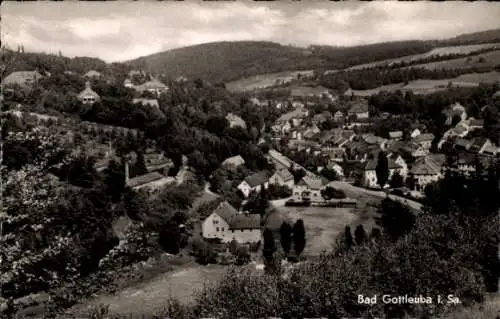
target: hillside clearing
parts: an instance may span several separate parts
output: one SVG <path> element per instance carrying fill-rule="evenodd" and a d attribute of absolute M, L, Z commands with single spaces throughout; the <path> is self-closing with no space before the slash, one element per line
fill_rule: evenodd
<path fill-rule="evenodd" d="M 443 61 L 433 62 L 405 67 L 402 69 L 413 68 L 424 68 L 432 70 L 433 69 L 450 69 L 471 68 L 494 67 L 500 64 L 500 50 L 497 50 L 489 52 L 483 53 L 469 57 L 460 58 L 447 60 Z M 485 59 L 482 63 L 479 59 Z"/>
<path fill-rule="evenodd" d="M 245 78 L 230 82 L 226 83 L 226 88 L 231 91 L 235 92 L 242 91 L 248 91 L 260 88 L 270 87 L 275 85 L 279 82 L 287 82 L 292 80 L 297 79 L 298 75 L 311 75 L 313 72 L 313 70 L 298 70 L 294 71 L 264 74 Z"/>
<path fill-rule="evenodd" d="M 486 44 L 471 45 L 459 46 L 452 46 L 442 47 L 436 48 L 426 53 L 420 54 L 411 55 L 403 57 L 393 59 L 389 59 L 375 62 L 362 64 L 351 67 L 345 70 L 357 70 L 367 68 L 372 68 L 378 66 L 383 66 L 395 63 L 408 62 L 415 61 L 427 58 L 433 56 L 440 56 L 454 54 L 468 54 L 486 49 L 500 47 L 500 43 L 488 43 Z"/>

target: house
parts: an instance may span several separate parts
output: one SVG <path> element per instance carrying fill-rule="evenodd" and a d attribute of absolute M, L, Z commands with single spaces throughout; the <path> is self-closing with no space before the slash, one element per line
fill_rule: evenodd
<path fill-rule="evenodd" d="M 313 124 L 315 125 L 319 125 L 333 118 L 332 114 L 328 111 L 327 111 L 320 113 L 313 116 L 312 121 Z"/>
<path fill-rule="evenodd" d="M 132 102 L 134 104 L 140 103 L 141 105 L 145 106 L 149 106 L 157 108 L 159 108 L 159 104 L 157 99 L 139 98 L 134 98 Z"/>
<path fill-rule="evenodd" d="M 236 168 L 240 166 L 245 164 L 245 161 L 240 154 L 236 156 L 230 157 L 225 159 L 221 164 L 222 167 L 231 168 Z"/>
<path fill-rule="evenodd" d="M 286 186 L 290 188 L 291 190 L 294 186 L 294 177 L 287 168 L 281 167 L 269 178 L 269 183 L 281 186 Z"/>
<path fill-rule="evenodd" d="M 99 78 L 101 77 L 101 73 L 97 71 L 93 70 L 91 70 L 89 71 L 82 76 L 89 79 L 94 79 Z"/>
<path fill-rule="evenodd" d="M 334 113 L 334 121 L 336 122 L 340 122 L 344 121 L 345 116 L 344 113 L 339 110 Z"/>
<path fill-rule="evenodd" d="M 498 152 L 499 154 L 499 148 L 494 145 L 490 140 L 484 137 L 478 137 L 473 140 L 469 148 L 470 151 L 476 154 L 486 155 L 491 156 L 495 156 Z"/>
<path fill-rule="evenodd" d="M 13 72 L 7 76 L 2 80 L 2 84 L 5 85 L 18 85 L 23 87 L 28 86 L 30 86 L 37 83 L 43 76 L 42 74 L 41 74 L 37 71 L 15 71 L 17 72 Z"/>
<path fill-rule="evenodd" d="M 301 120 L 305 118 L 309 115 L 309 111 L 307 109 L 303 108 L 296 108 L 296 109 L 290 112 L 286 113 L 282 115 L 276 120 L 276 124 L 281 126 L 286 123 L 291 121 L 294 122 L 294 127 L 299 125 L 301 121 L 299 121 L 295 122 L 294 120 Z"/>
<path fill-rule="evenodd" d="M 237 187 L 247 199 L 250 194 L 250 193 L 254 191 L 256 192 L 260 192 L 262 186 L 264 186 L 264 188 L 267 188 L 269 183 L 268 181 L 269 179 L 268 175 L 266 171 L 260 171 L 245 178 L 245 180 L 240 183 Z"/>
<path fill-rule="evenodd" d="M 413 165 L 410 171 L 410 175 L 413 180 L 413 186 L 414 190 L 421 192 L 425 191 L 425 187 L 431 183 L 438 181 L 442 176 L 441 169 L 442 171 L 442 163 L 440 163 L 428 155 L 417 160 Z"/>
<path fill-rule="evenodd" d="M 417 128 L 413 130 L 410 134 L 410 138 L 413 139 L 420 135 L 421 133 L 421 131 Z"/>
<path fill-rule="evenodd" d="M 309 86 L 295 86 L 297 87 L 292 87 L 290 95 L 293 97 L 323 97 L 331 99 L 333 98 L 328 89 L 322 86 L 311 87 Z"/>
<path fill-rule="evenodd" d="M 171 159 L 164 156 L 163 153 L 153 152 L 146 152 L 144 155 L 144 160 L 146 168 L 148 172 L 157 172 L 162 174 L 166 176 L 171 168 L 175 166 Z"/>
<path fill-rule="evenodd" d="M 453 148 L 460 151 L 465 151 L 469 149 L 471 145 L 471 141 L 467 140 L 463 138 L 457 138 L 453 143 Z"/>
<path fill-rule="evenodd" d="M 391 153 L 388 155 L 388 159 L 392 160 L 395 163 L 400 166 L 400 168 L 398 172 L 402 177 L 406 178 L 406 177 L 408 174 L 408 167 L 407 163 L 401 154 L 395 153 Z"/>
<path fill-rule="evenodd" d="M 230 127 L 236 127 L 238 126 L 245 129 L 247 126 L 246 127 L 246 122 L 240 117 L 239 116 L 232 113 L 228 113 L 225 118 L 229 123 Z"/>
<path fill-rule="evenodd" d="M 220 239 L 223 243 L 228 243 L 234 240 L 240 244 L 251 243 L 255 243 L 261 241 L 261 217 L 257 214 L 241 214 L 232 206 L 226 201 L 220 203 L 218 207 L 202 222 L 202 237 L 208 239 Z"/>
<path fill-rule="evenodd" d="M 296 183 L 293 189 L 293 196 L 295 200 L 300 201 L 306 200 L 315 201 L 322 201 L 323 199 L 321 193 L 321 189 L 322 191 L 324 185 L 322 180 L 320 178 L 316 178 L 309 176 L 305 176 L 297 183 Z"/>
<path fill-rule="evenodd" d="M 420 134 L 416 136 L 416 137 L 412 139 L 413 142 L 419 145 L 424 149 L 429 150 L 431 147 L 435 137 L 434 134 L 430 133 L 423 133 L 425 134 Z"/>
<path fill-rule="evenodd" d="M 377 179 L 376 168 L 378 164 L 378 155 L 374 155 L 371 159 L 367 160 L 364 166 L 363 165 L 363 170 L 361 178 L 361 186 L 368 188 L 375 188 L 380 187 Z M 389 158 L 388 159 L 389 176 L 387 182 L 389 182 L 395 172 L 401 173 L 402 167 L 396 163 L 393 159 Z"/>
<path fill-rule="evenodd" d="M 381 149 L 385 149 L 386 148 L 388 144 L 388 140 L 384 138 L 377 136 L 371 133 L 367 133 L 369 134 L 362 134 L 361 136 L 361 140 L 370 145 L 376 145 L 380 147 Z"/>
<path fill-rule="evenodd" d="M 125 79 L 123 83 L 124 87 L 129 88 L 133 88 L 134 86 L 132 82 L 128 77 L 127 79 Z"/>
<path fill-rule="evenodd" d="M 349 117 L 353 117 L 358 120 L 361 119 L 368 119 L 369 117 L 369 110 L 368 103 L 365 99 L 361 99 L 359 100 L 351 103 L 351 106 L 347 112 Z"/>
<path fill-rule="evenodd" d="M 337 163 L 336 160 L 330 160 L 327 165 L 327 168 L 336 172 L 336 173 L 339 178 L 343 178 L 344 176 L 344 171 L 342 167 L 342 166 Z"/>
<path fill-rule="evenodd" d="M 389 135 L 390 139 L 395 140 L 401 140 L 403 136 L 403 132 L 401 131 L 391 131 L 393 132 L 389 132 Z"/>
<path fill-rule="evenodd" d="M 86 82 L 85 84 L 86 88 L 81 92 L 78 94 L 77 98 L 81 103 L 91 105 L 99 101 L 100 101 L 100 96 L 94 91 L 91 88 L 90 82 Z"/>
<path fill-rule="evenodd" d="M 476 157 L 475 155 L 468 152 L 460 152 L 459 154 L 458 152 L 458 157 L 456 162 L 457 170 L 462 173 L 466 175 L 470 175 L 470 174 L 475 172 L 476 168 Z"/>
<path fill-rule="evenodd" d="M 479 119 L 475 119 L 471 118 L 468 124 L 470 132 L 471 131 L 473 131 L 477 129 L 482 129 L 484 126 L 484 120 Z"/>
<path fill-rule="evenodd" d="M 139 176 L 129 179 L 126 176 L 126 185 L 134 190 L 145 189 L 151 190 L 151 191 L 159 189 L 164 187 L 170 184 L 175 183 L 175 178 L 171 177 L 167 177 L 157 172 L 153 172 L 143 175 Z"/>
<path fill-rule="evenodd" d="M 140 85 L 134 87 L 137 91 L 141 93 L 148 92 L 153 94 L 157 96 L 159 96 L 169 90 L 168 86 L 167 86 L 156 79 L 151 79 L 153 80 L 144 83 Z"/>

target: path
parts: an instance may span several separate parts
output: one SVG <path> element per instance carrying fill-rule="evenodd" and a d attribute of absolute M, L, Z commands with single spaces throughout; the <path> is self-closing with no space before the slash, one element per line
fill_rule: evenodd
<path fill-rule="evenodd" d="M 356 193 L 362 193 L 373 196 L 378 197 L 382 199 L 386 197 L 386 193 L 382 191 L 371 190 L 355 186 L 343 181 L 334 181 L 328 184 L 333 187 L 344 191 Z M 413 200 L 402 197 L 396 195 L 390 194 L 389 198 L 393 200 L 398 201 L 409 206 L 411 208 L 417 211 L 421 211 L 424 205 L 420 203 Z"/>
<path fill-rule="evenodd" d="M 195 293 L 199 290 L 203 288 L 204 284 L 220 279 L 226 270 L 225 266 L 215 265 L 209 265 L 205 266 L 195 265 L 162 274 L 150 280 L 119 291 L 113 295 L 106 295 L 98 296 L 84 304 L 77 305 L 73 307 L 72 311 L 80 314 L 85 313 L 88 306 L 102 304 L 109 305 L 110 313 L 131 316 L 151 315 L 164 306 L 169 297 L 174 297 L 184 303 L 188 303 L 192 301 Z"/>

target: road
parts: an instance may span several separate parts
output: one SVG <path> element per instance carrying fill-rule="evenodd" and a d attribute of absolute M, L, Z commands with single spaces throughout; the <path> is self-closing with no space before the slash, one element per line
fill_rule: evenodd
<path fill-rule="evenodd" d="M 362 193 L 373 196 L 378 197 L 382 199 L 386 197 L 386 193 L 382 191 L 371 190 L 355 186 L 343 181 L 333 181 L 327 185 L 329 185 L 335 188 L 348 192 L 358 193 Z M 421 203 L 405 198 L 391 194 L 390 193 L 389 198 L 393 200 L 398 201 L 404 204 L 417 211 L 421 211 L 423 207 Z"/>

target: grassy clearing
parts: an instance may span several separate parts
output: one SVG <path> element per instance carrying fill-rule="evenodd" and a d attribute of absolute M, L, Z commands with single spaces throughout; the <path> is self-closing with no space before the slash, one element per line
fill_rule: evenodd
<path fill-rule="evenodd" d="M 227 83 L 226 86 L 228 90 L 236 92 L 237 91 L 247 91 L 259 88 L 269 87 L 275 85 L 277 81 L 288 81 L 293 79 L 297 79 L 298 74 L 312 74 L 313 70 L 306 70 L 302 71 L 291 71 L 276 73 L 264 74 L 241 79 Z"/>
<path fill-rule="evenodd" d="M 453 59 L 448 60 L 415 65 L 404 68 L 425 68 L 430 70 L 437 69 L 456 69 L 478 67 L 494 67 L 500 64 L 500 50 L 498 50 L 489 52 L 476 55 L 470 57 Z M 485 60 L 482 62 L 478 62 L 481 58 Z"/>
<path fill-rule="evenodd" d="M 372 68 L 372 67 L 388 65 L 392 63 L 409 62 L 423 59 L 427 58 L 431 56 L 439 56 L 453 54 L 467 54 L 479 51 L 484 49 L 496 47 L 500 46 L 500 43 L 489 43 L 485 44 L 472 45 L 460 46 L 452 46 L 436 48 L 426 53 L 420 54 L 411 55 L 393 59 L 389 59 L 370 63 L 362 64 L 351 67 L 345 70 L 357 70 L 365 68 Z"/>
<path fill-rule="evenodd" d="M 292 224 L 299 218 L 303 220 L 305 225 L 307 238 L 306 245 L 303 255 L 307 257 L 319 256 L 322 251 L 331 249 L 337 237 L 343 233 L 346 225 L 350 225 L 353 230 L 357 225 L 362 224 L 368 234 L 375 225 L 374 217 L 377 216 L 376 207 L 380 200 L 369 196 L 356 194 L 348 194 L 349 197 L 358 199 L 359 203 L 357 208 L 337 208 L 315 207 L 276 207 L 266 220 L 266 226 L 277 233 L 283 221 L 286 221 Z"/>

